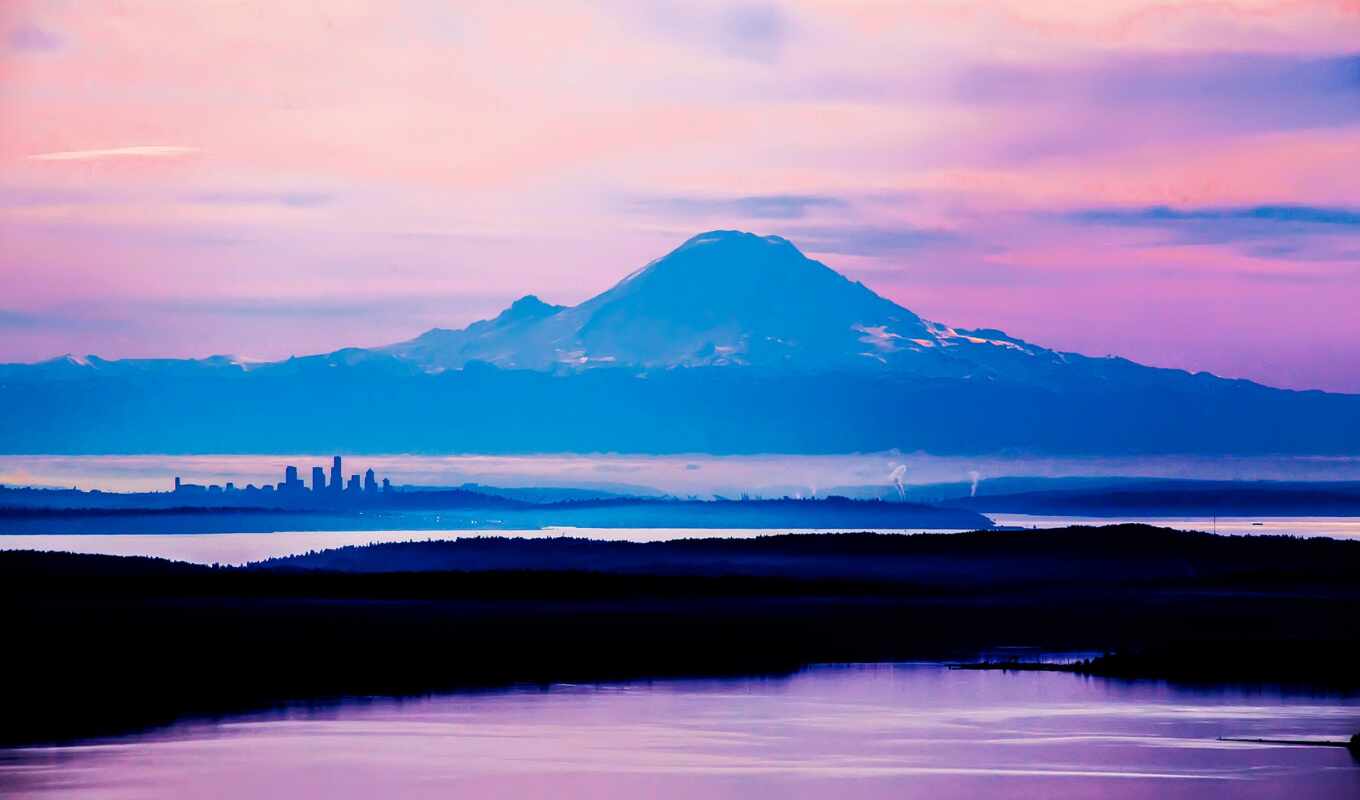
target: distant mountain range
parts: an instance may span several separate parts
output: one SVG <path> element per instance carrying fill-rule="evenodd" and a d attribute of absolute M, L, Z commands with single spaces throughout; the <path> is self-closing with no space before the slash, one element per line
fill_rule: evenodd
<path fill-rule="evenodd" d="M 1272 389 L 1254 383 L 1050 350 L 991 329 L 959 329 L 927 320 L 804 255 L 787 239 L 730 231 L 702 233 L 582 304 L 566 308 L 525 296 L 497 316 L 459 330 L 433 329 L 411 340 L 375 349 L 356 348 L 262 364 L 221 356 L 197 360 L 73 357 L 0 367 L 0 453 L 151 452 L 598 452 L 817 453 L 898 449 L 950 453 L 1016 452 L 1057 454 L 1230 453 L 1354 454 L 1360 451 L 1360 396 Z"/>

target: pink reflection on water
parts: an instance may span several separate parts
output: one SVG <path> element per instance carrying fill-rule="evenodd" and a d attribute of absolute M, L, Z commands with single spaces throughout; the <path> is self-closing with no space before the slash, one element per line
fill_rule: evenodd
<path fill-rule="evenodd" d="M 1353 697 L 1317 697 L 1237 690 L 1183 690 L 1152 682 L 1120 683 L 1053 673 L 956 672 L 929 665 L 865 665 L 813 668 L 786 679 L 656 682 L 464 694 L 405 701 L 369 700 L 206 723 L 186 723 L 151 735 L 66 747 L 0 752 L 0 782 L 12 797 L 270 798 L 449 797 L 721 797 L 895 798 L 1050 797 L 1150 798 L 1348 796 L 1360 789 L 1360 769 L 1343 750 L 1265 747 L 1218 742 L 1222 735 L 1347 736 L 1360 718 L 1360 701 Z"/>

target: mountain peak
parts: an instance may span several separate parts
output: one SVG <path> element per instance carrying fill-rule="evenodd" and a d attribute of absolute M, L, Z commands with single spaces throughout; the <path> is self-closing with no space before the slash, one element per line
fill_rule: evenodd
<path fill-rule="evenodd" d="M 529 294 L 518 299 L 496 317 L 495 322 L 502 323 L 541 318 L 553 315 L 563 310 L 566 306 L 547 304 L 535 295 Z"/>
<path fill-rule="evenodd" d="M 681 250 L 693 246 L 738 242 L 762 242 L 767 244 L 793 246 L 790 241 L 782 237 L 774 235 L 761 235 L 749 232 L 732 229 L 716 229 L 697 234 L 688 239 L 677 249 Z"/>
<path fill-rule="evenodd" d="M 929 321 L 803 253 L 788 239 L 735 230 L 711 230 L 692 236 L 670 252 L 629 275 L 607 291 L 571 308 L 548 304 L 531 294 L 520 298 L 498 316 L 456 331 L 438 329 L 383 350 L 432 371 L 461 368 L 470 361 L 485 361 L 505 368 L 571 370 L 600 366 L 658 368 L 743 365 L 782 370 L 892 369 L 931 375 L 994 376 L 1020 369 L 1017 358 L 1034 356 L 1039 350 L 995 330 L 963 331 Z"/>
<path fill-rule="evenodd" d="M 705 258 L 713 258 L 725 253 L 727 257 L 743 258 L 749 261 L 752 256 L 761 256 L 768 257 L 778 251 L 785 256 L 801 259 L 807 258 L 790 241 L 780 236 L 768 235 L 764 236 L 744 231 L 719 229 L 701 233 L 691 237 L 670 253 L 653 264 L 687 253 L 702 252 Z"/>

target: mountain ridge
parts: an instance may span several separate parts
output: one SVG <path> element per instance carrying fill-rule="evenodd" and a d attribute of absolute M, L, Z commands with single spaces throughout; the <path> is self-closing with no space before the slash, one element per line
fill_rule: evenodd
<path fill-rule="evenodd" d="M 706 367 L 743 367 L 782 372 L 883 372 L 917 377 L 1016 382 L 1045 385 L 1087 384 L 1136 385 L 1148 381 L 1228 381 L 1288 392 L 1338 394 L 1316 389 L 1279 389 L 1254 381 L 1145 365 L 1118 356 L 1096 357 L 1046 348 L 991 327 L 958 328 L 926 319 L 804 254 L 788 239 L 731 230 L 703 231 L 621 279 L 612 287 L 574 306 L 550 304 L 531 293 L 520 297 L 494 317 L 456 329 L 435 327 L 405 341 L 372 348 L 352 347 L 269 362 L 219 354 L 201 359 L 115 359 L 67 354 L 31 364 L 0 364 L 0 377 L 80 378 L 88 371 L 115 373 L 162 371 L 175 374 L 271 370 L 306 371 L 317 366 L 359 368 L 390 373 L 439 373 L 478 365 L 564 374 L 612 366 L 640 370 Z"/>
<path fill-rule="evenodd" d="M 1360 395 L 1276 389 L 1248 381 L 1046 349 L 991 328 L 958 329 L 926 319 L 800 253 L 785 239 L 722 231 L 701 234 L 577 306 L 558 306 L 527 294 L 495 317 L 455 330 L 437 328 L 386 348 L 355 348 L 261 363 L 221 355 L 202 360 L 61 358 L 34 365 L 0 365 L 0 453 L 268 453 L 344 451 L 358 453 L 837 453 L 877 451 L 1091 455 L 1175 454 L 1344 456 L 1360 454 Z"/>

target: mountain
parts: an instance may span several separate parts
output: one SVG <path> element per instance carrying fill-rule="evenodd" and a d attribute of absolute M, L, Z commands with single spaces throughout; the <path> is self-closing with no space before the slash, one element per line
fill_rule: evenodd
<path fill-rule="evenodd" d="M 955 453 L 1145 454 L 1150 453 L 1352 455 L 1360 451 L 1360 396 L 1273 389 L 1253 383 L 1050 350 L 991 329 L 965 330 L 930 321 L 805 256 L 785 238 L 714 230 L 697 236 L 578 306 L 564 307 L 526 295 L 494 318 L 457 330 L 436 328 L 408 341 L 373 349 L 352 348 L 262 364 L 222 355 L 200 360 L 63 358 L 32 364 L 0 365 L 0 452 L 598 452 L 823 453 L 898 450 Z"/>
<path fill-rule="evenodd" d="M 1034 358 L 1061 363 L 1063 357 L 995 331 L 966 331 L 930 322 L 806 256 L 785 238 L 732 231 L 713 231 L 693 237 L 671 253 L 634 272 L 607 291 L 571 308 L 549 305 L 532 295 L 522 298 L 493 320 L 478 322 L 463 330 L 434 329 L 412 340 L 380 349 L 432 372 L 461 368 L 471 361 L 483 361 L 502 368 L 567 371 L 606 366 L 626 366 L 647 368 L 741 366 L 787 371 L 886 369 L 964 377 L 1005 372 L 1011 360 L 1031 369 Z"/>

